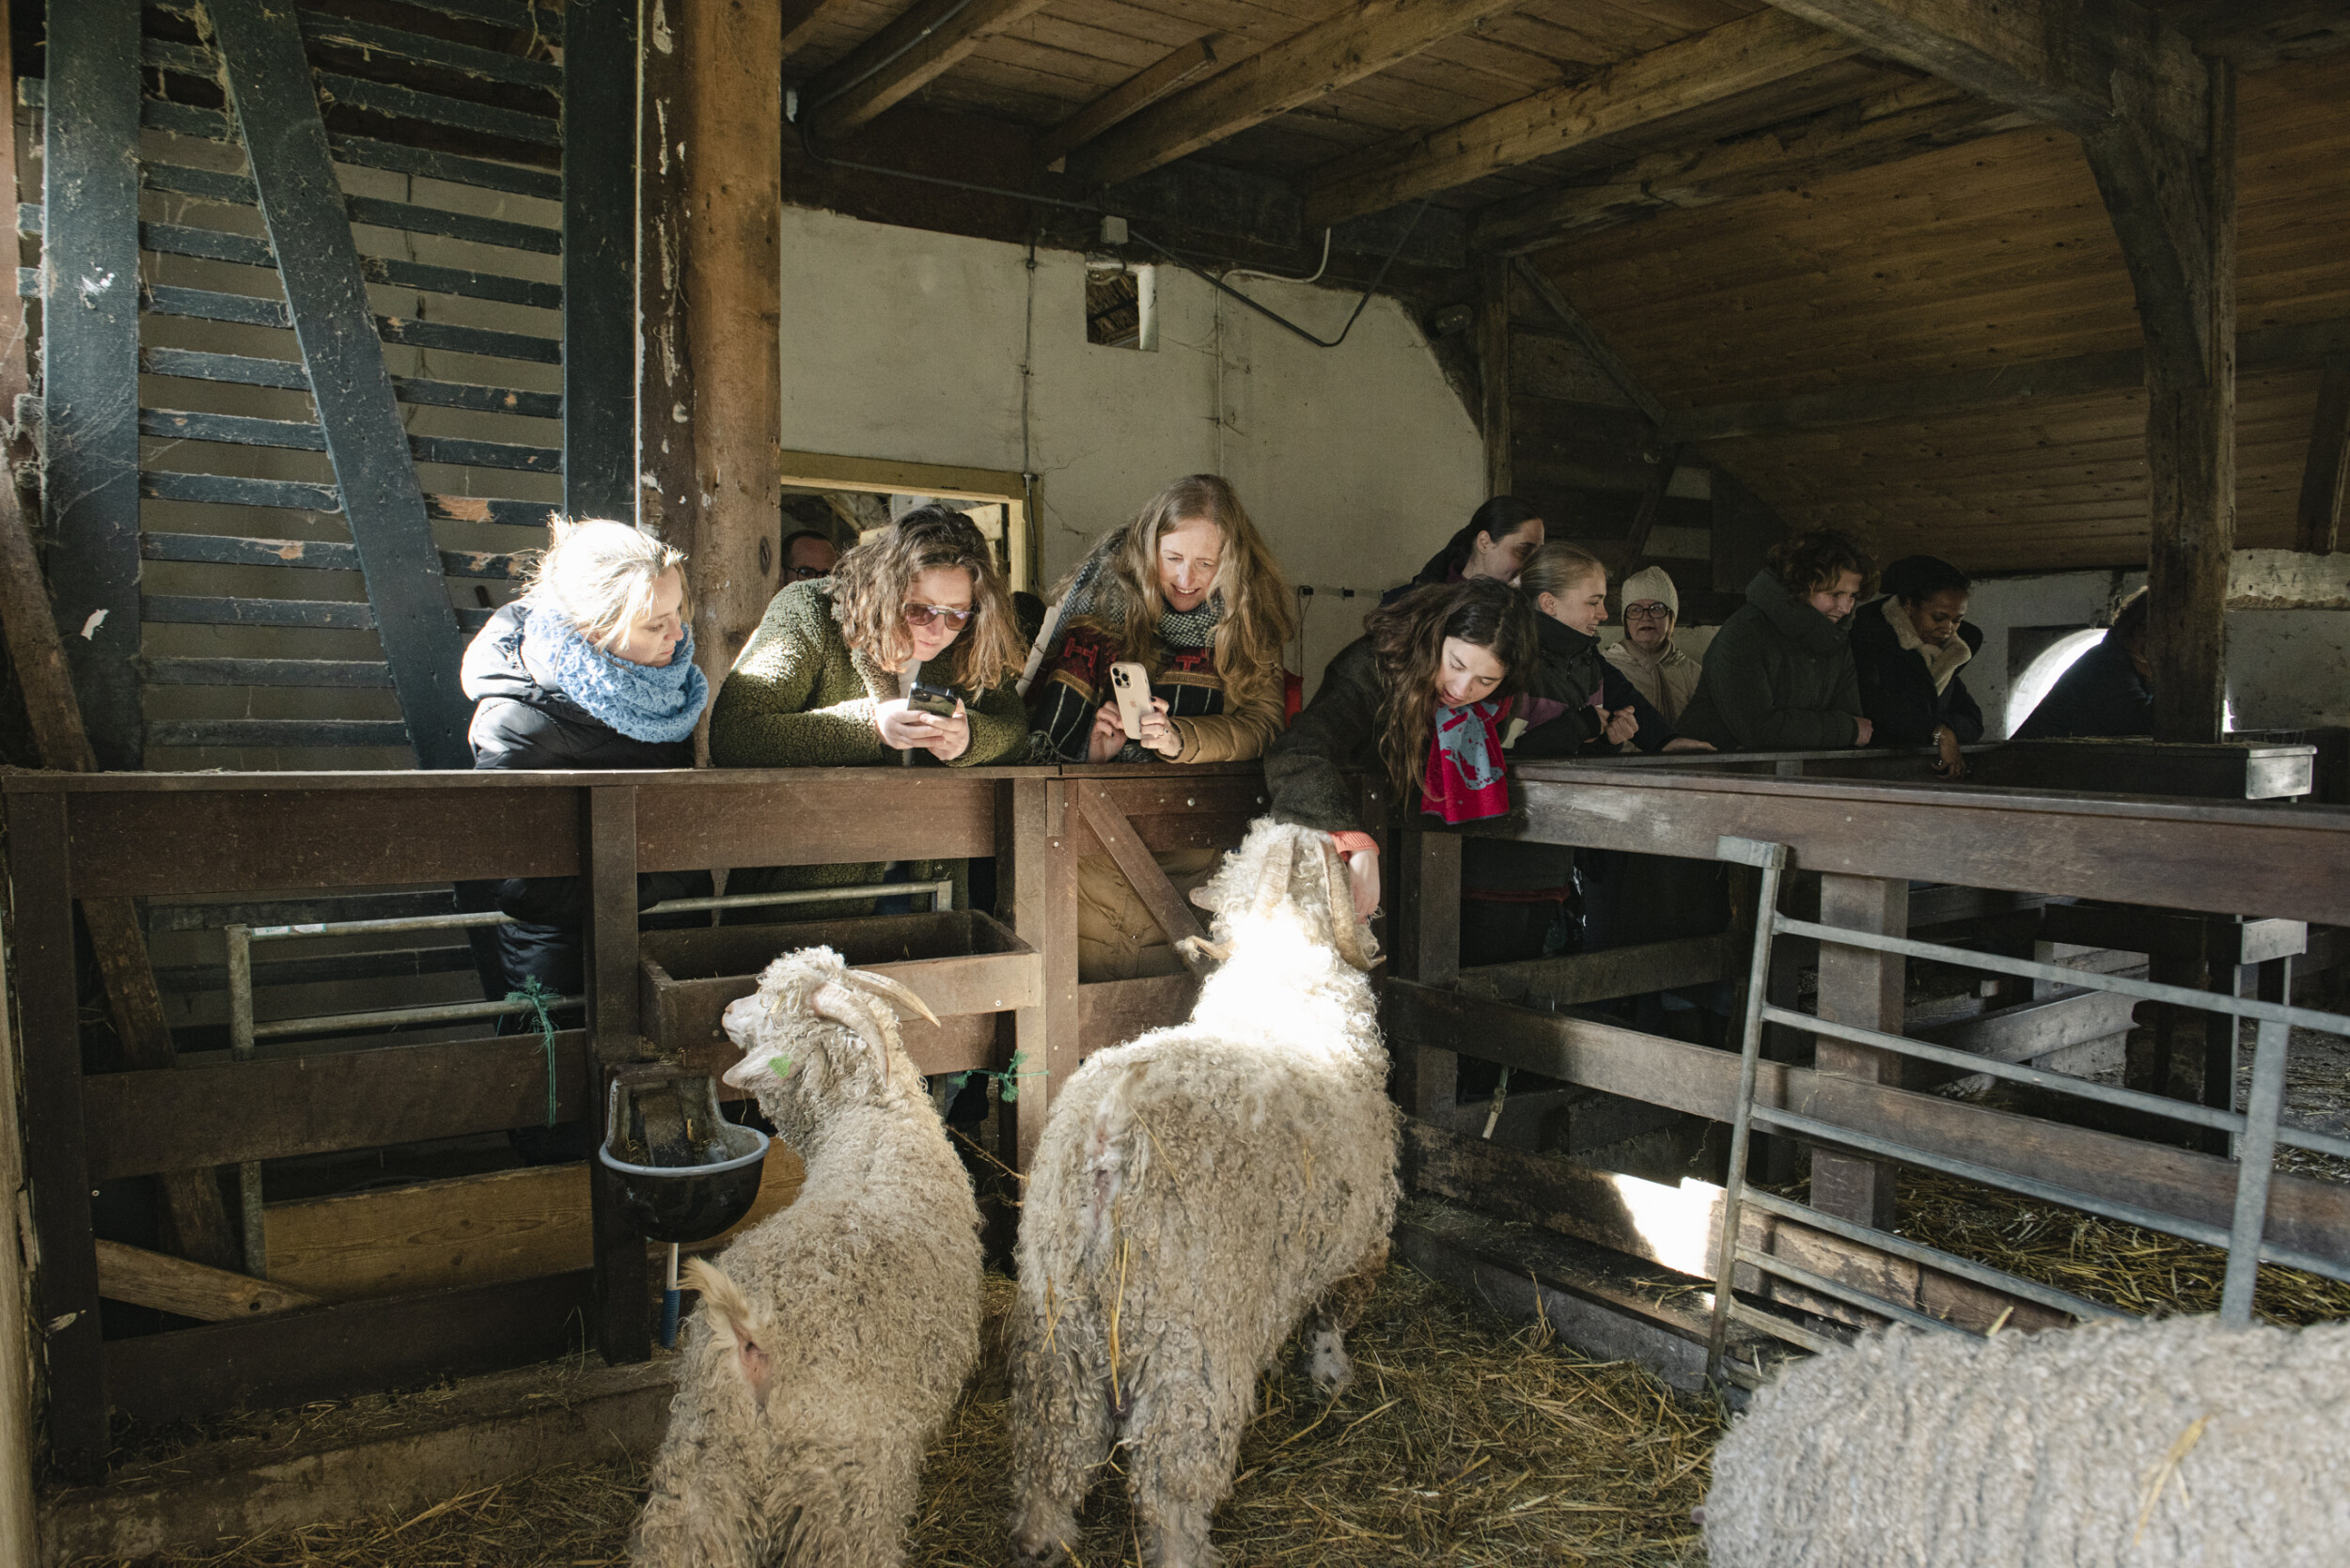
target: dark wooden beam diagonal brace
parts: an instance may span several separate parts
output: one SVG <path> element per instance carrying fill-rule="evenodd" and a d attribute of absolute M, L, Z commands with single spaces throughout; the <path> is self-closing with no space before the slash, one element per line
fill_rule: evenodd
<path fill-rule="evenodd" d="M 801 92 L 800 115 L 821 137 L 836 137 L 853 132 L 957 65 L 983 43 L 1042 8 L 1047 0 L 919 0 L 840 59 L 810 79 Z"/>
<path fill-rule="evenodd" d="M 44 496 L 51 547 L 47 571 L 84 724 L 102 768 L 133 771 L 144 765 L 144 727 L 136 668 L 141 649 L 137 397 L 139 307 L 138 165 L 140 7 L 136 0 L 81 0 L 51 8 L 48 40 L 43 265 Z"/>
<path fill-rule="evenodd" d="M 1058 170 L 1071 151 L 1102 134 L 1111 127 L 1139 112 L 1216 65 L 1213 34 L 1183 44 L 1087 104 L 1038 138 L 1036 163 L 1050 169 Z"/>
<path fill-rule="evenodd" d="M 1616 63 L 1589 79 L 1539 92 L 1453 125 L 1400 137 L 1334 161 L 1309 175 L 1306 217 L 1309 227 L 1334 224 L 1454 186 L 1814 70 L 1859 53 L 1861 45 L 1774 10 L 1763 10 Z"/>
<path fill-rule="evenodd" d="M 2328 555 L 2337 548 L 2345 490 L 2345 474 L 2350 471 L 2350 352 L 2329 355 L 2324 363 L 2296 513 L 2295 550 Z"/>
<path fill-rule="evenodd" d="M 1070 158 L 1071 172 L 1104 186 L 1134 178 L 1376 73 L 1496 14 L 1515 8 L 1516 0 L 1357 0 L 1357 4 L 1132 117 Z"/>
<path fill-rule="evenodd" d="M 225 87 L 248 154 L 261 213 L 280 266 L 279 273 L 378 629 L 416 758 L 427 768 L 467 768 L 472 757 L 465 736 L 471 705 L 458 685 L 459 631 L 384 356 L 294 9 L 254 0 L 212 0 L 206 14 L 222 56 Z"/>
<path fill-rule="evenodd" d="M 634 521 L 634 327 L 633 299 L 635 243 L 634 190 L 636 8 L 634 0 L 572 0 L 567 15 L 563 110 L 563 461 L 565 510 L 570 516 Z"/>
<path fill-rule="evenodd" d="M 1526 258 L 1519 258 L 1514 264 L 1519 276 L 1601 369 L 1653 424 L 1662 427 L 1668 416 L 1663 405 L 1652 395 L 1553 281 Z"/>
<path fill-rule="evenodd" d="M 1478 210 L 1469 235 L 1473 247 L 1513 256 L 1541 250 L 1568 240 L 1673 211 L 1703 207 L 1836 174 L 1888 164 L 2033 123 L 2028 115 L 1988 104 L 1945 83 L 1926 80 L 1794 122 L 1642 157 L 1592 181 L 1544 189 Z"/>

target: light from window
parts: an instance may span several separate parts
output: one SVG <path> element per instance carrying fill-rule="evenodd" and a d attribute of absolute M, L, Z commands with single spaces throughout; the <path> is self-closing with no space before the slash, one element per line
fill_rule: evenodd
<path fill-rule="evenodd" d="M 2104 638 L 2104 629 L 2092 628 L 2068 635 L 2049 646 L 2027 668 L 2010 692 L 2006 712 L 2005 731 L 2012 736 L 2073 665 Z"/>

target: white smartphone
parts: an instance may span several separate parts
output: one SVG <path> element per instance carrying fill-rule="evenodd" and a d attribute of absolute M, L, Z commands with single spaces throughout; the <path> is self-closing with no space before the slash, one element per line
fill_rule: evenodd
<path fill-rule="evenodd" d="M 1111 667 L 1111 682 L 1124 734 L 1130 740 L 1140 741 L 1142 718 L 1151 711 L 1152 700 L 1147 672 L 1143 666 L 1136 662 L 1117 662 Z"/>

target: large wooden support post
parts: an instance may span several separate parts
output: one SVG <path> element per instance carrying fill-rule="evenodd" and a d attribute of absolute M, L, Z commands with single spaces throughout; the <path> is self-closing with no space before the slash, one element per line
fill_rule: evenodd
<path fill-rule="evenodd" d="M 1393 836 L 1395 864 L 1382 870 L 1398 913 L 1390 923 L 1397 950 L 1395 971 L 1399 977 L 1434 987 L 1451 985 L 1461 973 L 1460 924 L 1463 839 L 1453 834 L 1406 831 Z M 1449 1124 L 1458 1098 L 1458 1055 L 1452 1051 L 1415 1044 L 1399 1067 L 1399 1091 L 1405 1109 L 1414 1117 Z"/>
<path fill-rule="evenodd" d="M 144 728 L 137 670 L 141 641 L 137 401 L 139 263 L 137 223 L 141 9 L 138 0 L 74 0 L 49 6 L 43 256 L 45 487 L 50 550 L 49 579 L 85 725 L 102 768 L 133 771 L 143 766 Z"/>
<path fill-rule="evenodd" d="M 2236 93 L 2232 65 L 2202 61 L 2201 92 L 2184 95 L 2194 114 L 2124 72 L 2114 77 L 2115 118 L 2082 139 L 2129 267 L 2146 341 L 2147 452 L 2151 510 L 2149 578 L 2152 610 L 2147 655 L 2155 699 L 2154 739 L 2211 743 L 2222 733 L 2225 693 L 2225 604 L 2234 531 L 2235 396 Z"/>
<path fill-rule="evenodd" d="M 34 1276 L 34 1321 L 43 1326 L 50 1464 L 78 1482 L 102 1479 L 110 1437 L 102 1373 L 97 1271 L 84 1124 L 74 935 L 69 877 L 67 797 L 57 793 L 10 796 L 8 822 L 19 1016 L 24 1033 L 24 1105 L 38 1108 L 39 1135 L 27 1144 L 27 1169 L 38 1256 Z"/>
<path fill-rule="evenodd" d="M 1053 1095 L 1077 1065 L 1081 1052 L 1077 963 L 1076 864 L 1068 834 L 1071 784 L 1040 776 L 1010 781 L 1000 787 L 996 832 L 1000 917 L 1043 957 L 1043 993 L 1038 1005 L 1016 1010 L 1012 1037 L 1020 1070 L 1014 1128 L 1015 1166 L 1026 1171 L 1042 1135 Z M 1009 855 L 1009 876 L 1002 869 Z"/>
<path fill-rule="evenodd" d="M 39 1342 L 29 1309 L 30 1258 L 18 1236 L 0 1241 L 0 1561 L 29 1564 L 41 1560 L 33 1480 L 35 1399 L 31 1370 Z M 19 1055 L 8 1007 L 0 1004 L 0 1190 L 15 1201 L 25 1189 L 26 1171 L 22 1129 Z M 0 949 L 0 998 L 9 995 L 7 951 Z M 6 63 L 5 40 L 0 40 L 0 63 Z"/>
<path fill-rule="evenodd" d="M 693 550 L 696 525 L 691 346 L 686 328 L 684 149 L 687 56 L 679 45 L 678 18 L 664 2 L 658 12 L 649 8 L 638 40 L 635 186 L 635 472 L 637 516 L 643 525 L 681 548 Z"/>
<path fill-rule="evenodd" d="M 1905 960 L 1899 956 L 1822 942 L 1819 960 L 1818 1017 L 1895 1035 L 1904 1032 Z M 1811 1202 L 1823 1212 L 1882 1230 L 1890 1230 L 1896 1220 L 1894 1166 L 1818 1150 L 1812 1159 Z M 1821 878 L 1821 924 L 1897 936 L 1907 930 L 1907 882 L 1829 873 Z M 1820 1036 L 1815 1065 L 1820 1073 L 1876 1083 L 1900 1083 L 1900 1058 L 1892 1054 Z"/>
<path fill-rule="evenodd" d="M 632 128 L 636 94 L 636 0 L 572 0 L 565 12 L 562 185 L 564 507 L 568 516 L 635 520 L 634 447 L 635 333 L 632 306 L 635 243 L 632 176 L 636 149 Z"/>
<path fill-rule="evenodd" d="M 2345 493 L 2345 477 L 2350 475 L 2350 353 L 2328 355 L 2324 362 L 2298 502 L 2295 549 L 2308 553 L 2329 554 L 2336 550 Z"/>
<path fill-rule="evenodd" d="M 602 1137 L 613 1072 L 643 1056 L 639 1019 L 636 880 L 636 790 L 631 786 L 601 786 L 587 790 L 582 855 L 588 898 L 588 1022 L 597 1071 L 589 1079 L 595 1090 L 587 1119 Z M 642 1361 L 650 1356 L 650 1283 L 645 1241 L 621 1216 L 613 1178 L 598 1162 L 591 1162 L 591 1227 L 594 1249 L 593 1331 L 598 1349 L 609 1364 Z"/>
<path fill-rule="evenodd" d="M 1508 494 L 1512 489 L 1511 325 L 1510 299 L 1512 270 L 1509 259 L 1486 256 L 1476 262 L 1476 343 L 1480 372 L 1482 427 L 1486 463 L 1486 492 L 1489 496 Z"/>
<path fill-rule="evenodd" d="M 694 468 L 691 606 L 698 660 L 715 688 L 762 616 L 778 582 L 781 419 L 779 227 L 782 140 L 781 0 L 676 0 L 666 8 L 685 75 L 682 111 L 666 146 L 681 165 L 683 185 L 682 271 L 690 360 L 690 423 L 677 429 L 693 443 Z"/>

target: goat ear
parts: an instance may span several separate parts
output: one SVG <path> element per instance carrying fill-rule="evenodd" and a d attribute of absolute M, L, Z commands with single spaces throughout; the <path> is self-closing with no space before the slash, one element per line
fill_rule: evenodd
<path fill-rule="evenodd" d="M 728 1358 L 744 1380 L 757 1406 L 763 1412 L 768 1396 L 773 1360 L 752 1332 L 748 1300 L 731 1278 L 703 1259 L 688 1259 L 682 1273 L 682 1283 L 701 1295 L 702 1309 L 713 1329 L 731 1350 Z"/>
<path fill-rule="evenodd" d="M 771 1369 L 770 1357 L 765 1350 L 738 1325 L 735 1330 L 735 1363 L 752 1395 L 756 1407 L 763 1412 L 768 1399 Z"/>

